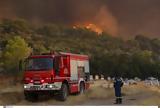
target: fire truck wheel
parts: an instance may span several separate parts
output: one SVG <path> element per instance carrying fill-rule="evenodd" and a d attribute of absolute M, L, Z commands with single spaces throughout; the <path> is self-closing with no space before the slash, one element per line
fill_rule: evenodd
<path fill-rule="evenodd" d="M 38 94 L 34 93 L 25 93 L 24 96 L 25 94 L 25 99 L 29 101 L 37 101 L 38 97 Z"/>
<path fill-rule="evenodd" d="M 69 91 L 68 92 L 68 87 L 66 83 L 63 83 L 59 94 L 59 98 L 61 101 L 65 101 L 67 98 Z"/>
<path fill-rule="evenodd" d="M 80 84 L 80 89 L 79 93 L 82 94 L 84 93 L 85 89 L 84 83 L 82 81 Z"/>

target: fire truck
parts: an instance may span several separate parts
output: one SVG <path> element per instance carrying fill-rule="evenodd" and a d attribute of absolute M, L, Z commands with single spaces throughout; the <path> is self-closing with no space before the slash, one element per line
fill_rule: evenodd
<path fill-rule="evenodd" d="M 32 55 L 28 57 L 25 61 L 24 78 L 24 94 L 26 99 L 37 99 L 39 95 L 44 94 L 46 93 L 44 92 L 56 93 L 59 99 L 63 101 L 65 101 L 66 100 L 68 95 L 73 93 L 77 93 L 81 94 L 85 92 L 89 87 L 89 78 L 90 74 L 89 69 L 89 57 L 86 55 L 75 54 L 69 53 L 60 52 L 58 53 L 52 53 L 37 55 Z"/>

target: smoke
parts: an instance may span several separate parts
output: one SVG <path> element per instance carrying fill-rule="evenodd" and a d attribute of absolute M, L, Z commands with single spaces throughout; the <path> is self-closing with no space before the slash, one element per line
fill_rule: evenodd
<path fill-rule="evenodd" d="M 114 35 L 112 36 L 117 36 L 118 34 L 118 29 L 119 29 L 117 20 L 107 8 L 106 6 L 102 6 L 96 16 L 95 15 L 94 23 L 101 28 L 103 28 L 101 29 L 109 34 Z"/>
<path fill-rule="evenodd" d="M 0 18 L 12 18 L 10 19 L 19 18 L 23 18 L 32 22 L 33 23 L 58 23 L 62 24 L 71 25 L 78 23 L 87 23 L 85 22 L 93 23 L 102 29 L 106 32 L 115 36 L 120 36 L 125 38 L 129 38 L 133 37 L 138 34 L 143 34 L 147 36 L 154 37 L 160 37 L 160 29 L 159 31 L 160 25 L 160 1 L 158 0 L 104 0 L 0 0 Z"/>
<path fill-rule="evenodd" d="M 112 35 L 117 35 L 118 31 L 117 23 L 116 19 L 109 10 L 108 10 L 106 5 L 103 5 L 102 7 L 102 3 L 101 1 L 93 0 L 83 0 L 79 1 L 71 0 L 60 0 L 62 1 L 54 0 L 14 0 L 14 2 L 11 0 L 7 0 L 6 2 L 4 1 L 2 2 L 4 7 L 0 8 L 3 14 L 0 14 L 1 18 L 15 18 L 15 17 L 27 19 L 33 23 L 39 23 L 43 22 L 52 23 L 59 23 L 71 25 L 75 23 L 82 23 L 82 24 L 86 22 L 93 23 L 97 26 L 101 28 L 103 30 Z M 5 7 L 5 9 L 2 8 Z M 92 1 L 92 5 L 91 3 Z"/>
<path fill-rule="evenodd" d="M 87 15 L 91 15 L 88 13 L 86 13 L 86 16 L 88 16 L 88 17 L 78 16 L 80 15 L 78 14 L 75 19 L 77 19 L 74 21 L 76 21 L 74 25 L 84 26 L 88 26 L 88 28 L 90 28 L 94 29 L 94 31 L 98 30 L 99 32 L 103 31 L 108 33 L 109 34 L 113 36 L 117 36 L 118 34 L 118 29 L 119 29 L 117 20 L 112 14 L 107 7 L 108 6 L 101 6 L 93 12 L 95 12 L 93 15 L 92 13 L 92 17 L 90 17 Z M 81 16 L 83 13 L 83 11 L 85 12 L 87 11 L 85 10 L 82 11 L 82 10 L 78 9 L 80 10 L 75 12 L 77 13 L 78 12 L 82 12 L 82 14 L 80 14 Z M 95 9 L 94 7 L 92 10 Z"/>
<path fill-rule="evenodd" d="M 16 17 L 12 9 L 12 8 L 9 3 L 8 3 L 4 1 L 0 1 L 0 19 L 5 18 L 15 18 Z M 10 7 L 10 8 L 9 9 L 9 7 Z"/>
<path fill-rule="evenodd" d="M 106 2 L 108 7 L 112 13 L 117 19 L 118 22 L 120 26 L 119 31 L 120 31 L 119 34 L 123 37 L 127 38 L 129 37 L 133 37 L 138 34 L 142 34 L 149 37 L 160 37 L 160 30 L 159 32 L 160 24 L 160 5 L 160 1 L 158 0 L 118 0 L 115 2 L 112 0 L 107 0 Z"/>

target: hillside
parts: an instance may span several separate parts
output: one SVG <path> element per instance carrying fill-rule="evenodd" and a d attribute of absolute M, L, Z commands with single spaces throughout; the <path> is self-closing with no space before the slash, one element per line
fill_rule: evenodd
<path fill-rule="evenodd" d="M 133 39 L 128 40 L 124 40 L 118 37 L 114 37 L 104 32 L 99 34 L 89 29 L 80 27 L 78 28 L 74 28 L 69 26 L 53 24 L 48 24 L 34 25 L 24 20 L 9 20 L 5 19 L 0 21 L 0 71 L 3 75 L 8 74 L 13 74 L 18 75 L 18 64 L 19 60 L 23 59 L 28 56 L 31 51 L 35 54 L 38 54 L 43 52 L 56 51 L 72 52 L 73 53 L 86 54 L 90 56 L 90 65 L 92 74 L 102 74 L 105 76 L 114 76 L 116 72 L 121 74 L 121 76 L 131 78 L 137 76 L 141 78 L 145 78 L 149 76 L 153 76 L 156 77 L 160 75 L 160 39 L 151 39 L 146 37 L 142 35 L 138 35 Z M 10 65 L 14 63 L 16 65 Z"/>

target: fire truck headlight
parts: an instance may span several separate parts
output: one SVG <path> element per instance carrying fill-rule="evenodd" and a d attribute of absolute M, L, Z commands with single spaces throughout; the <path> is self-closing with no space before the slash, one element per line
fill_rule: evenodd
<path fill-rule="evenodd" d="M 49 84 L 49 88 L 52 88 L 54 86 L 50 85 Z"/>
<path fill-rule="evenodd" d="M 27 87 L 25 84 L 24 86 L 25 90 Z"/>

